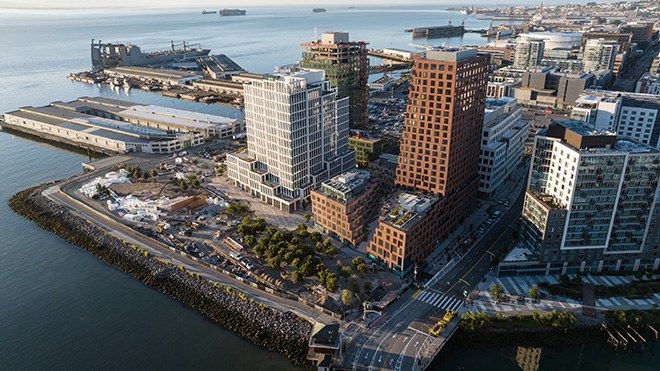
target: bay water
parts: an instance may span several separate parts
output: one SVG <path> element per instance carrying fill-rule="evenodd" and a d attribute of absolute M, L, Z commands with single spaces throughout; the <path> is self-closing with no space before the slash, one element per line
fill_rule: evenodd
<path fill-rule="evenodd" d="M 77 247 L 68 244 L 12 212 L 7 205 L 8 198 L 19 190 L 82 172 L 81 163 L 89 160 L 87 154 L 0 131 L 0 370 L 124 370 L 128 369 L 193 370 L 288 370 L 294 368 L 284 356 L 259 348 L 206 319 L 197 312 L 146 286 Z M 68 101 L 83 96 L 103 96 L 233 117 L 243 117 L 236 107 L 188 102 L 134 89 L 128 92 L 67 80 L 67 74 L 90 69 L 90 39 L 137 44 L 145 51 L 166 49 L 171 41 L 197 43 L 217 54 L 226 54 L 249 72 L 268 73 L 276 66 L 293 63 L 301 59 L 301 43 L 313 40 L 325 31 L 348 31 L 351 39 L 370 42 L 370 47 L 416 50 L 408 44 L 482 45 L 486 40 L 470 32 L 462 37 L 432 40 L 414 40 L 403 29 L 459 23 L 464 19 L 466 28 L 486 28 L 489 23 L 431 6 L 399 7 L 328 7 L 327 13 L 311 13 L 311 7 L 248 8 L 244 17 L 221 17 L 201 14 L 201 9 L 61 10 L 0 10 L 0 114 L 25 106 L 41 106 L 57 100 Z M 451 370 L 474 358 L 467 352 L 453 356 L 451 363 L 441 362 L 437 369 Z M 495 369 L 509 358 L 495 351 L 479 358 Z"/>

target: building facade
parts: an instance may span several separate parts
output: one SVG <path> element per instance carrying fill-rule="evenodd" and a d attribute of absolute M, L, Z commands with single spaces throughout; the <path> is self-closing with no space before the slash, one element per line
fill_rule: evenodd
<path fill-rule="evenodd" d="M 615 132 L 621 137 L 630 138 L 643 144 L 649 145 L 656 148 L 660 148 L 660 96 L 652 94 L 643 94 L 609 91 L 590 90 L 583 93 L 578 100 L 578 104 L 572 109 L 571 118 L 582 121 L 589 127 L 598 130 L 606 130 Z"/>
<path fill-rule="evenodd" d="M 368 237 L 368 225 L 376 215 L 379 204 L 379 199 L 377 189 L 380 183 L 375 179 L 371 179 L 370 171 L 354 169 L 321 183 L 320 187 L 312 191 L 311 198 L 315 226 L 330 236 L 338 240 L 351 248 L 355 248 Z"/>
<path fill-rule="evenodd" d="M 396 184 L 401 187 L 430 194 L 414 196 L 406 193 L 391 201 L 391 207 L 383 209 L 377 234 L 372 241 L 368 253 L 370 258 L 400 274 L 407 274 L 415 264 L 422 264 L 425 259 L 460 221 L 475 209 L 479 181 L 478 168 L 480 141 L 482 133 L 489 62 L 490 56 L 478 54 L 476 49 L 460 48 L 444 48 L 427 51 L 426 56 L 417 58 L 413 66 L 411 87 L 396 176 Z"/>
<path fill-rule="evenodd" d="M 583 55 L 583 70 L 589 72 L 597 71 L 605 69 L 608 70 L 613 70 L 617 53 L 618 44 L 615 40 L 591 39 L 586 42 Z"/>
<path fill-rule="evenodd" d="M 366 118 L 368 91 L 367 87 L 369 63 L 367 56 L 367 42 L 357 41 L 349 41 L 349 34 L 345 32 L 324 32 L 320 40 L 302 44 L 305 48 L 300 66 L 304 68 L 324 70 L 326 78 L 331 81 L 333 87 L 338 88 L 338 98 L 349 97 L 350 110 L 349 122 L 351 128 L 364 128 L 366 124 Z"/>
<path fill-rule="evenodd" d="M 654 210 L 657 199 L 660 176 L 660 151 L 635 141 L 618 138 L 615 133 L 589 130 L 580 121 L 566 121 L 553 123 L 536 137 L 522 217 L 521 239 L 529 251 L 530 262 L 524 266 L 518 263 L 500 265 L 500 275 L 527 274 L 554 274 L 649 269 L 658 269 L 660 259 L 651 256 L 645 246 L 650 230 L 655 227 Z"/>
<path fill-rule="evenodd" d="M 637 81 L 635 93 L 639 93 L 646 94 L 660 95 L 660 73 L 655 73 L 647 72 Z"/>
<path fill-rule="evenodd" d="M 495 192 L 522 161 L 525 144 L 529 130 L 529 123 L 521 122 L 522 107 L 518 107 L 516 98 L 501 98 L 499 99 L 487 99 L 485 113 L 479 165 L 479 196 L 484 199 L 489 199 L 493 192 Z"/>
<path fill-rule="evenodd" d="M 348 148 L 348 98 L 337 98 L 337 89 L 330 86 L 330 82 L 324 79 L 324 72 L 304 70 L 294 72 L 282 70 L 275 74 L 245 85 L 245 107 L 248 143 L 247 150 L 227 154 L 228 177 L 237 185 L 275 207 L 291 212 L 301 206 L 303 200 L 308 199 L 312 190 L 325 180 L 331 178 L 355 167 L 355 152 Z"/>
<path fill-rule="evenodd" d="M 359 167 L 366 167 L 372 161 L 379 157 L 383 152 L 387 142 L 386 138 L 379 134 L 370 133 L 360 130 L 351 130 L 349 138 L 349 148 L 355 151 L 356 157 L 356 165 Z"/>
<path fill-rule="evenodd" d="M 541 64 L 544 52 L 544 46 L 545 44 L 542 38 L 531 38 L 521 37 L 517 42 L 516 49 L 515 47 L 514 67 L 519 68 L 527 68 L 536 66 Z"/>
<path fill-rule="evenodd" d="M 439 240 L 442 235 L 440 226 L 445 218 L 442 214 L 443 207 L 438 207 L 440 197 L 433 195 L 416 195 L 405 192 L 399 192 L 388 199 L 381 210 L 378 226 L 367 248 L 367 256 L 382 267 L 391 271 L 398 275 L 403 276 L 413 271 L 415 266 L 424 266 L 426 257 L 439 245 Z"/>

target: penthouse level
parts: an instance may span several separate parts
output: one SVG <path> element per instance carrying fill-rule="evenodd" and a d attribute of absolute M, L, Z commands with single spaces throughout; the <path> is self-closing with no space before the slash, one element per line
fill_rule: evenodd
<path fill-rule="evenodd" d="M 138 126 L 125 121 L 103 118 L 54 105 L 39 107 L 23 107 L 16 111 L 9 112 L 4 115 L 4 126 L 55 141 L 61 142 L 106 153 L 144 152 L 149 153 L 169 153 L 204 143 L 203 135 L 197 132 L 179 133 L 171 133 L 161 130 Z"/>

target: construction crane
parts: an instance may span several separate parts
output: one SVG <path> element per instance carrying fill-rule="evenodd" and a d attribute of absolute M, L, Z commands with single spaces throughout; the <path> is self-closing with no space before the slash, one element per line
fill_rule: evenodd
<path fill-rule="evenodd" d="M 448 22 L 448 25 L 451 25 L 452 20 L 455 14 L 455 12 L 453 12 Z"/>

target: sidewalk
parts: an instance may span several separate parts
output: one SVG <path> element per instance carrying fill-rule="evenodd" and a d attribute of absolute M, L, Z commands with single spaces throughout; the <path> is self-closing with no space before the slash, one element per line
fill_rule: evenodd
<path fill-rule="evenodd" d="M 518 167 L 499 189 L 493 195 L 490 201 L 481 201 L 481 206 L 450 234 L 447 239 L 442 242 L 440 246 L 433 251 L 427 259 L 429 263 L 425 270 L 429 274 L 434 274 L 441 270 L 444 265 L 448 262 L 444 255 L 446 250 L 451 254 L 451 260 L 460 259 L 461 255 L 455 252 L 454 248 L 459 246 L 461 243 L 470 238 L 470 232 L 475 231 L 482 225 L 487 231 L 490 227 L 483 224 L 495 210 L 494 209 L 499 206 L 500 211 L 505 212 L 509 210 L 502 205 L 498 205 L 497 200 L 501 199 L 505 199 L 511 202 L 515 200 L 522 190 L 523 185 L 525 184 L 524 180 L 528 172 L 529 166 L 528 161 L 524 159 L 524 165 Z M 473 229 L 469 229 L 471 224 Z"/>
<path fill-rule="evenodd" d="M 535 286 L 544 281 L 554 284 L 558 282 L 559 275 L 541 276 L 494 277 L 494 273 L 490 273 L 486 281 L 479 284 L 475 293 L 479 295 L 479 299 L 475 300 L 470 309 L 474 312 L 484 312 L 493 315 L 499 312 L 511 314 L 520 311 L 524 314 L 530 314 L 534 311 L 542 313 L 554 310 L 563 311 L 569 310 L 573 311 L 582 309 L 582 304 L 578 301 L 562 297 L 551 297 L 533 302 L 529 297 L 529 287 Z M 660 294 L 657 293 L 646 299 L 629 299 L 625 297 L 618 297 L 600 298 L 596 300 L 596 310 L 620 309 L 652 309 L 656 305 L 660 305 Z M 631 276 L 584 276 L 583 281 L 602 286 L 614 286 L 625 285 L 638 280 Z M 489 292 L 494 283 L 502 286 L 507 294 L 511 295 L 511 301 L 507 303 L 499 302 L 491 297 Z M 517 302 L 516 297 L 520 295 L 525 296 L 524 301 Z M 567 275 L 572 279 L 577 275 Z"/>

